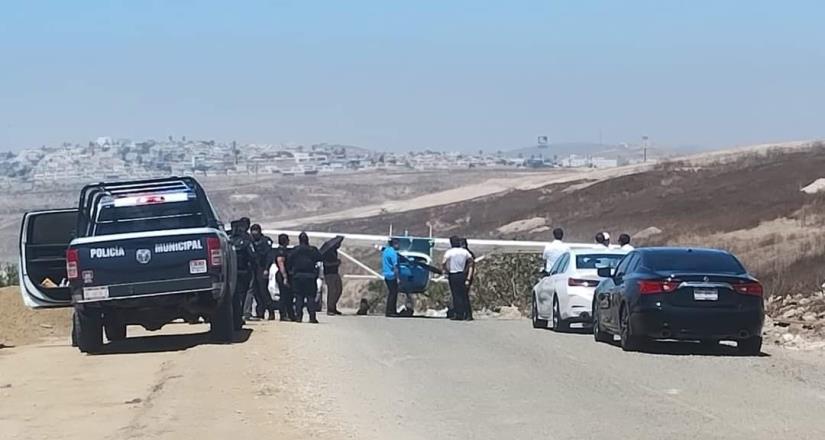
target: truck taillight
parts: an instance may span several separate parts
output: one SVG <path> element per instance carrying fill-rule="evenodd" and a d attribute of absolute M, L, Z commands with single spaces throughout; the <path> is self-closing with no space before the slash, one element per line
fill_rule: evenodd
<path fill-rule="evenodd" d="M 78 278 L 78 265 L 79 255 L 77 249 L 68 249 L 66 252 L 66 266 L 67 278 L 71 280 Z"/>
<path fill-rule="evenodd" d="M 214 267 L 218 267 L 222 265 L 222 252 L 219 238 L 213 237 L 209 237 L 207 240 L 207 250 L 208 252 L 210 265 Z"/>

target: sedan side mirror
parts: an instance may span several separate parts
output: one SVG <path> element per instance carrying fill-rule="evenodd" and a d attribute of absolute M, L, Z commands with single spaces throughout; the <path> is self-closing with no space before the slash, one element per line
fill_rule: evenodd
<path fill-rule="evenodd" d="M 609 278 L 613 277 L 614 273 L 612 268 L 608 267 L 602 267 L 597 269 L 597 273 L 599 277 L 605 278 Z"/>

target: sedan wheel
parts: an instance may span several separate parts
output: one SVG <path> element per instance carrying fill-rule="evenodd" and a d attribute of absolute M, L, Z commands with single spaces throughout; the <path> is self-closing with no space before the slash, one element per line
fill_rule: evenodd
<path fill-rule="evenodd" d="M 532 302 L 532 324 L 533 328 L 547 328 L 548 321 L 540 318 L 538 314 L 537 303 L 535 294 L 531 292 Z"/>
<path fill-rule="evenodd" d="M 627 311 L 625 306 L 622 306 L 620 312 L 621 338 L 621 346 L 624 351 L 637 351 L 641 348 L 642 342 L 642 338 L 632 334 L 632 330 L 630 324 L 630 313 Z"/>
<path fill-rule="evenodd" d="M 593 311 L 593 333 L 595 342 L 600 342 L 609 343 L 613 342 L 613 335 L 609 333 L 602 331 L 600 325 L 600 313 L 598 308 L 594 306 Z"/>
<path fill-rule="evenodd" d="M 552 325 L 552 329 L 557 332 L 563 332 L 568 330 L 569 326 L 568 322 L 562 318 L 560 311 L 559 303 L 557 297 L 554 296 L 553 303 Z"/>

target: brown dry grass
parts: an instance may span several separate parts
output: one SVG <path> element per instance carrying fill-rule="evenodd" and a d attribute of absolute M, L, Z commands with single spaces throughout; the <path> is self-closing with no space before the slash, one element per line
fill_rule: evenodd
<path fill-rule="evenodd" d="M 720 163 L 678 161 L 662 163 L 649 170 L 593 182 L 585 180 L 548 185 L 542 188 L 510 192 L 447 205 L 407 212 L 319 225 L 323 229 L 357 232 L 384 230 L 388 224 L 415 234 L 425 234 L 427 221 L 440 226 L 435 234 L 442 236 L 456 234 L 476 237 L 500 236 L 498 228 L 524 219 L 545 218 L 548 226 L 561 226 L 566 230 L 568 241 L 590 241 L 597 231 L 626 232 L 633 233 L 653 226 L 664 232 L 638 245 L 690 245 L 726 248 L 739 255 L 752 272 L 762 279 L 772 292 L 779 294 L 800 290 L 813 291 L 825 280 L 825 233 L 825 194 L 805 194 L 799 190 L 825 174 L 825 145 L 818 143 L 805 148 L 785 149 L 766 149 L 726 158 Z M 549 232 L 504 234 L 503 238 L 549 240 Z"/>

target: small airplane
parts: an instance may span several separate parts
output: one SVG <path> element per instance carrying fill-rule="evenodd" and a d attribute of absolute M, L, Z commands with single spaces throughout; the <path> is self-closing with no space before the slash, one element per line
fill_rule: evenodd
<path fill-rule="evenodd" d="M 393 236 L 391 229 L 389 235 L 379 235 L 285 230 L 265 230 L 264 233 L 273 238 L 282 233 L 294 238 L 303 232 L 313 241 L 325 240 L 327 244 L 334 240 L 339 243 L 346 242 L 349 247 L 373 248 L 379 251 L 389 244 L 391 239 L 398 239 L 400 243 L 399 282 L 399 293 L 424 294 L 430 282 L 447 282 L 438 264 L 433 265 L 433 251 L 445 251 L 451 247 L 450 240 L 446 238 L 410 236 L 406 234 Z M 475 261 L 479 262 L 494 253 L 525 253 L 542 254 L 548 242 L 512 240 L 480 239 L 467 239 L 468 247 L 476 253 Z M 368 275 L 344 274 L 344 278 L 359 279 L 385 280 L 379 271 L 372 268 L 348 253 L 338 249 L 339 255 L 365 271 Z M 593 249 L 601 245 L 593 243 L 565 243 L 572 249 Z"/>

